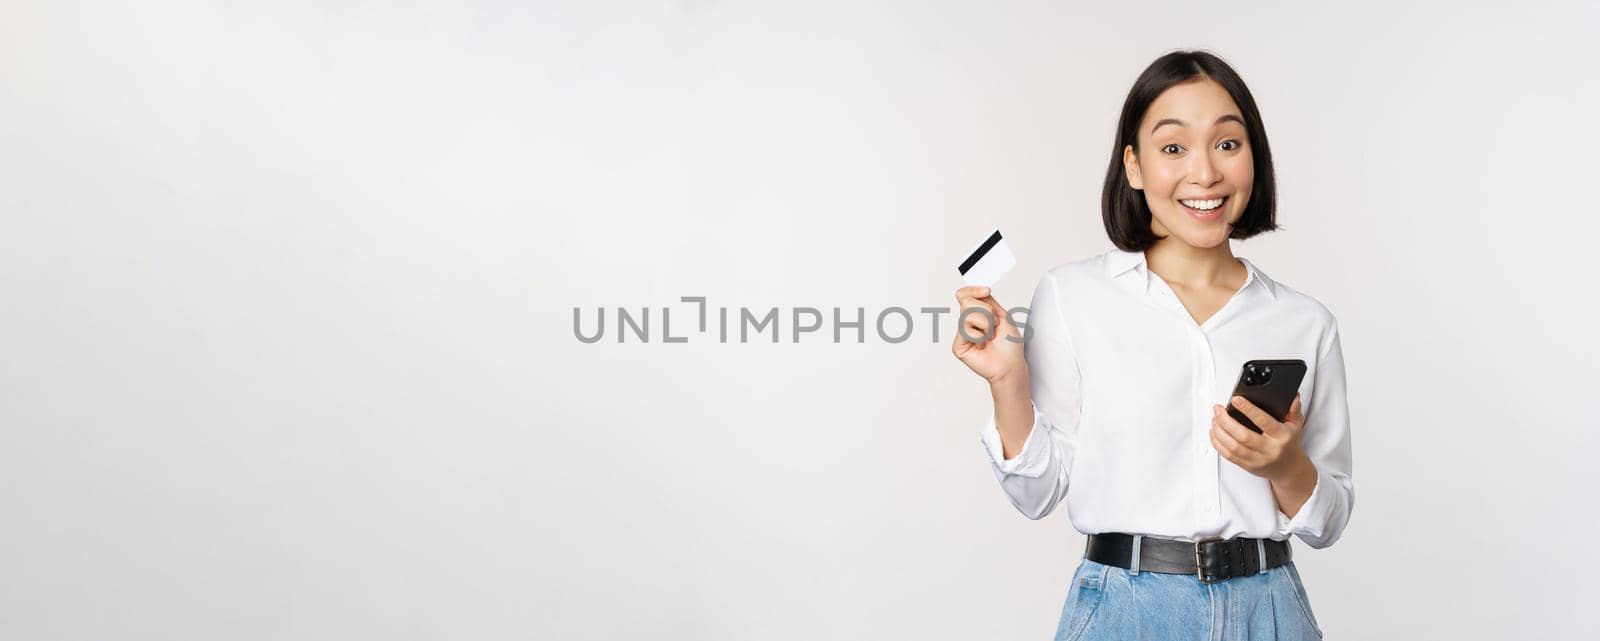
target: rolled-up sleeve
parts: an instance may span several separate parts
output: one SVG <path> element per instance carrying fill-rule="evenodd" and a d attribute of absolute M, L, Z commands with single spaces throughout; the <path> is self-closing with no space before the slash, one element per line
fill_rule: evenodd
<path fill-rule="evenodd" d="M 1030 305 L 1025 329 L 1027 340 L 1023 350 L 1029 370 L 1030 390 L 1034 412 L 1033 425 L 1024 445 L 1014 458 L 1005 459 L 995 419 L 991 413 L 980 439 L 998 481 L 1013 506 L 1028 518 L 1037 520 L 1049 515 L 1066 494 L 1080 413 L 1080 373 L 1063 314 L 1058 284 L 1054 276 L 1048 271 L 1040 280 Z"/>
<path fill-rule="evenodd" d="M 1312 494 L 1292 518 L 1278 512 L 1279 532 L 1281 536 L 1295 535 L 1312 548 L 1325 548 L 1334 544 L 1344 532 L 1353 510 L 1354 497 L 1350 424 L 1346 391 L 1346 379 L 1340 336 L 1335 322 L 1325 355 L 1318 358 L 1310 396 L 1306 404 L 1301 446 L 1317 469 L 1317 481 Z"/>

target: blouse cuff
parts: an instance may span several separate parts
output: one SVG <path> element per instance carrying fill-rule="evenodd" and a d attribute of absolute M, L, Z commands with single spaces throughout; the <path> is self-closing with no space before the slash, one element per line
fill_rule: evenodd
<path fill-rule="evenodd" d="M 1328 473 L 1319 470 L 1316 484 L 1312 493 L 1292 519 L 1285 516 L 1280 509 L 1277 514 L 1279 526 L 1279 534 L 1286 538 L 1290 535 L 1299 535 L 1303 538 L 1317 539 L 1322 537 L 1334 507 L 1333 498 L 1327 489 L 1334 481 Z"/>
<path fill-rule="evenodd" d="M 1044 433 L 1047 428 L 1039 411 L 1034 406 L 1034 422 L 1020 452 L 1013 459 L 1004 459 L 1002 441 L 992 414 L 981 434 L 981 441 L 995 470 L 1004 475 L 1017 475 L 1036 478 L 1044 473 L 1049 464 L 1048 439 Z"/>

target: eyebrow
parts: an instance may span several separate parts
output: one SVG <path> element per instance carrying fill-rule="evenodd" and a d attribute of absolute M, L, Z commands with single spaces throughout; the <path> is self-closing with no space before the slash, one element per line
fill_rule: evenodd
<path fill-rule="evenodd" d="M 1174 118 L 1164 118 L 1157 122 L 1152 128 L 1151 133 L 1163 126 L 1171 124 L 1185 127 L 1188 125 L 1181 120 Z M 1239 116 L 1232 114 L 1225 114 L 1217 119 L 1214 125 L 1218 125 L 1228 121 L 1236 122 L 1242 126 L 1246 126 L 1244 122 Z"/>

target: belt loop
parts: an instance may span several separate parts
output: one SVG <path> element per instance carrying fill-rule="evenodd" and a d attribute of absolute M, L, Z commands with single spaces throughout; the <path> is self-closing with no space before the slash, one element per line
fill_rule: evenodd
<path fill-rule="evenodd" d="M 1265 538 L 1257 538 L 1258 556 L 1258 573 L 1267 573 L 1265 542 Z"/>
<path fill-rule="evenodd" d="M 1135 534 L 1133 538 L 1132 552 L 1130 564 L 1130 575 L 1138 575 L 1140 571 L 1141 551 L 1141 546 L 1144 535 L 1140 534 Z"/>

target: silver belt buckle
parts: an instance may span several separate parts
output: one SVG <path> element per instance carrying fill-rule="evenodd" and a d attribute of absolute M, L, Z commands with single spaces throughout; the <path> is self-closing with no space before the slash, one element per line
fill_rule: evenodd
<path fill-rule="evenodd" d="M 1205 572 L 1206 567 L 1202 557 L 1202 544 L 1213 541 L 1220 541 L 1227 540 L 1222 537 L 1214 536 L 1200 539 L 1194 542 L 1194 552 L 1197 578 L 1204 584 L 1210 584 L 1219 583 L 1229 577 L 1225 577 L 1215 580 L 1207 580 Z"/>

